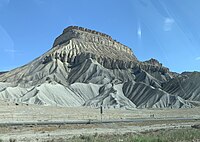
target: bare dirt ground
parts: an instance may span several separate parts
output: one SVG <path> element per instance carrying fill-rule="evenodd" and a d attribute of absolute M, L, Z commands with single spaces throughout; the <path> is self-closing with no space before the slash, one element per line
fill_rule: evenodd
<path fill-rule="evenodd" d="M 16 139 L 18 141 L 47 141 L 53 139 L 58 139 L 62 138 L 66 139 L 70 138 L 74 136 L 87 135 L 92 135 L 96 133 L 101 134 L 115 133 L 122 134 L 130 132 L 137 133 L 143 132 L 149 130 L 166 129 L 171 128 L 175 129 L 185 127 L 191 127 L 191 125 L 198 124 L 200 123 L 200 108 L 192 108 L 188 109 L 137 109 L 133 110 L 117 109 L 104 109 L 103 114 L 103 120 L 107 120 L 118 119 L 122 120 L 138 118 L 153 118 L 158 119 L 162 118 L 163 120 L 154 121 L 136 122 L 127 123 L 91 124 L 79 124 L 57 125 L 52 125 L 38 126 L 34 125 L 24 126 L 0 126 L 0 138 L 4 141 L 8 141 L 12 139 Z M 75 120 L 101 120 L 100 109 L 81 107 L 70 108 L 51 106 L 46 106 L 30 105 L 10 103 L 0 101 L 0 123 L 19 122 L 47 122 Z M 197 120 L 176 120 L 164 121 L 164 119 L 169 118 L 193 118 Z"/>

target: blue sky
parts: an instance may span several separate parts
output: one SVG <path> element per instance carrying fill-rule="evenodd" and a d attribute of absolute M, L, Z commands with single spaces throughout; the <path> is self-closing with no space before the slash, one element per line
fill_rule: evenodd
<path fill-rule="evenodd" d="M 55 38 L 62 33 L 63 29 L 71 25 L 75 25 L 93 29 L 111 35 L 113 38 L 130 47 L 139 60 L 143 61 L 151 58 L 155 58 L 173 71 L 179 72 L 186 71 L 200 71 L 200 8 L 199 10 L 200 0 L 0 0 L 0 71 L 12 69 L 23 65 L 36 58 L 51 48 Z"/>

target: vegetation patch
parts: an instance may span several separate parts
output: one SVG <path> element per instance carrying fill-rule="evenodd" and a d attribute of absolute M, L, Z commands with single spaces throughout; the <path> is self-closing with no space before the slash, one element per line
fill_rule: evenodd
<path fill-rule="evenodd" d="M 108 142 L 106 141 L 113 142 L 183 142 L 181 141 L 187 142 L 196 141 L 200 141 L 200 130 L 196 129 L 173 129 L 169 130 L 164 130 L 150 131 L 143 133 L 139 134 L 131 133 L 110 135 L 112 134 L 102 135 L 102 134 L 86 135 L 82 135 L 78 137 L 74 137 L 64 141 L 69 142 L 67 141 L 74 142 Z"/>

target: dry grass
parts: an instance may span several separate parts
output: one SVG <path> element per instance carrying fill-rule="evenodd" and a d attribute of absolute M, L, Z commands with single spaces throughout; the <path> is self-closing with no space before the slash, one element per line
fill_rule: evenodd
<path fill-rule="evenodd" d="M 7 103 L 0 101 L 0 122 L 4 122 L 23 121 L 51 121 L 78 120 L 82 120 L 95 119 L 100 120 L 101 116 L 100 115 L 100 111 L 99 109 L 83 107 L 63 107 L 47 106 L 49 107 L 34 105 L 26 105 L 20 104 L 16 106 L 17 105 L 10 103 L 9 106 L 7 101 Z M 154 114 L 155 118 L 177 117 L 187 117 L 200 118 L 200 107 L 195 108 L 175 109 L 139 109 L 135 110 L 115 109 L 104 109 L 103 118 L 104 119 L 119 119 L 140 118 L 149 118 L 152 114 L 153 116 Z"/>
<path fill-rule="evenodd" d="M 74 142 L 184 142 L 192 142 L 190 141 L 196 142 L 200 141 L 200 130 L 192 129 L 174 129 L 172 130 L 167 130 L 151 131 L 140 134 L 131 133 L 127 133 L 122 135 L 117 134 L 115 135 L 100 135 L 96 134 L 87 136 L 83 135 L 82 135 L 78 137 L 74 137 L 70 139 L 66 140 L 63 139 L 63 141 L 69 142 L 67 141 Z"/>

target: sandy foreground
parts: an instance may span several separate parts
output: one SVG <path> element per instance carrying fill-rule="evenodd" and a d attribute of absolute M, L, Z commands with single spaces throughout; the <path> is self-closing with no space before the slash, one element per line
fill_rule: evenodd
<path fill-rule="evenodd" d="M 200 124 L 200 109 L 198 106 L 197 108 L 183 109 L 136 109 L 132 110 L 118 109 L 104 109 L 102 117 L 103 120 L 119 120 L 136 119 L 140 119 L 149 118 L 157 120 L 155 121 L 135 122 L 123 123 L 119 123 L 79 124 L 53 125 L 46 125 L 42 126 L 40 125 L 16 126 L 12 126 L 0 125 L 0 139 L 7 141 L 11 139 L 15 139 L 18 141 L 47 141 L 53 139 L 58 139 L 62 138 L 66 139 L 70 138 L 74 136 L 87 135 L 94 135 L 95 133 L 102 134 L 117 134 L 115 133 L 122 134 L 129 132 L 138 133 L 145 131 L 152 130 L 177 128 L 190 127 L 195 124 Z M 81 107 L 72 107 L 74 108 L 67 107 L 45 106 L 31 105 L 10 103 L 0 101 L 0 124 L 12 122 L 45 122 L 66 121 L 91 120 L 101 121 L 100 109 Z M 175 120 L 163 121 L 168 118 L 194 118 L 194 120 Z"/>

